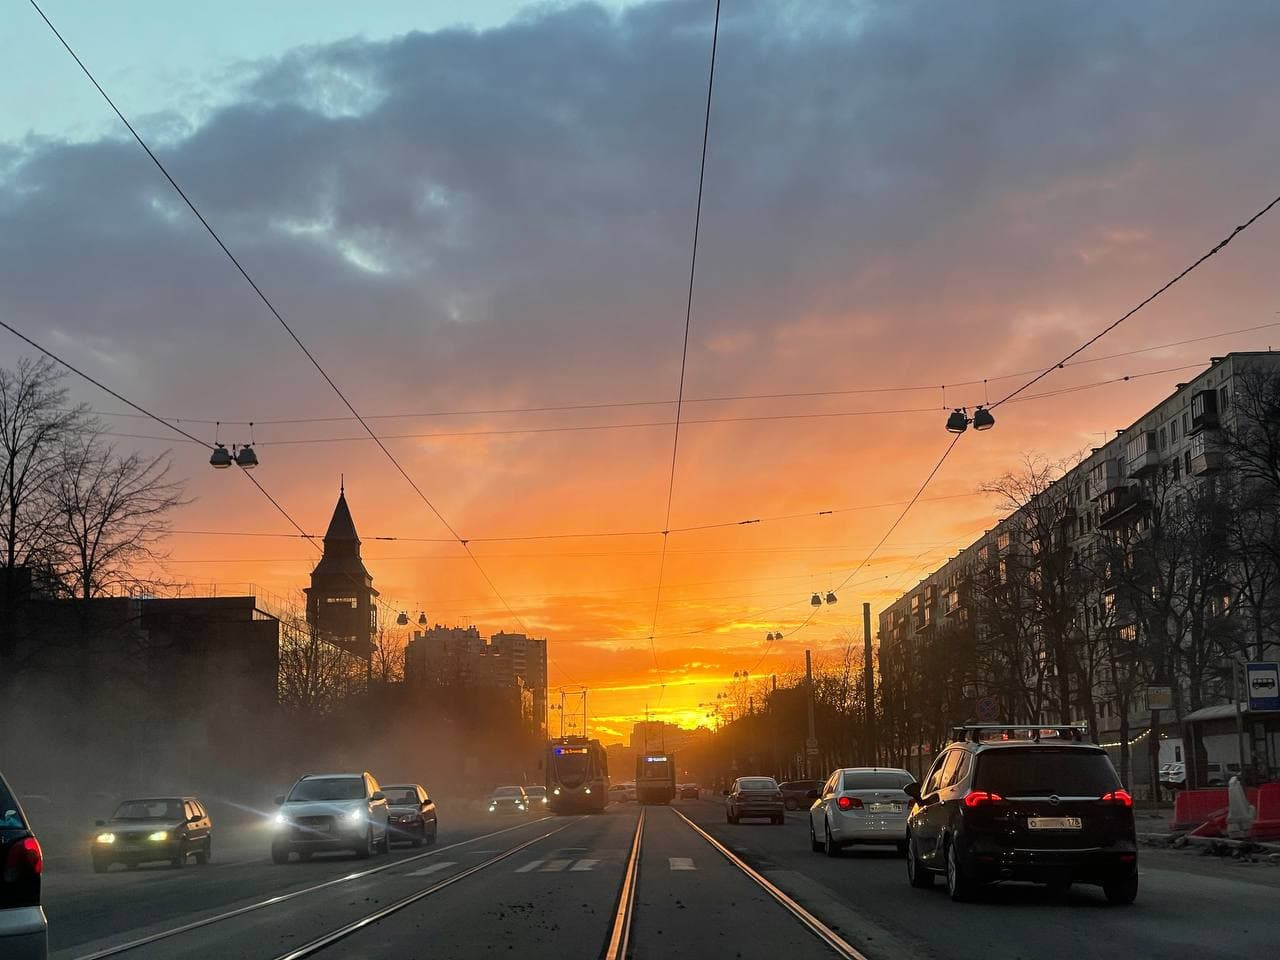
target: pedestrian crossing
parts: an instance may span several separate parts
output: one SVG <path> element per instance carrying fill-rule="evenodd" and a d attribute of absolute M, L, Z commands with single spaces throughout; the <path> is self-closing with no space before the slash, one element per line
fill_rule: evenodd
<path fill-rule="evenodd" d="M 602 860 L 589 858 L 573 859 L 556 858 L 552 859 L 538 859 L 526 862 L 515 868 L 513 872 L 521 874 L 534 873 L 589 872 L 595 870 Z M 692 857 L 668 857 L 668 866 L 670 871 L 693 871 L 698 869 Z M 440 864 L 438 868 L 452 864 Z M 409 875 L 419 875 L 425 871 Z"/>
<path fill-rule="evenodd" d="M 425 876 L 438 872 L 457 865 L 456 862 L 444 861 L 446 862 L 437 862 L 415 871 L 409 872 L 406 876 L 416 877 Z"/>

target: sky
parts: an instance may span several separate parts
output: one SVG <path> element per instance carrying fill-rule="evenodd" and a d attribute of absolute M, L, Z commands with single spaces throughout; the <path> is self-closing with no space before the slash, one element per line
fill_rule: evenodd
<path fill-rule="evenodd" d="M 1280 8 L 1263 4 L 727 3 L 722 14 L 671 517 L 656 618 L 714 5 L 706 0 L 608 5 L 245 3 L 187 10 L 152 1 L 118 5 L 49 2 L 47 12 L 320 362 L 482 564 L 491 586 L 228 263 L 28 6 L 9 4 L 0 53 L 0 315 L 93 375 L 207 440 L 257 443 L 261 483 L 308 532 L 322 534 L 343 477 L 370 571 L 390 611 L 549 637 L 552 685 L 587 685 L 594 731 L 617 740 L 644 714 L 696 725 L 736 671 L 794 677 L 810 647 L 822 662 L 861 637 L 861 602 L 877 611 L 997 520 L 999 504 L 979 489 L 1030 453 L 1069 459 L 1138 417 L 1213 354 L 1280 345 L 1274 280 L 1280 213 L 1261 221 L 1219 256 L 1018 401 L 999 407 L 995 429 L 963 436 L 920 500 L 869 562 L 867 558 L 949 444 L 944 409 L 995 400 L 1121 315 L 1279 193 L 1280 103 L 1273 91 Z M 124 450 L 169 451 L 193 501 L 176 515 L 161 575 L 186 589 L 290 597 L 305 584 L 316 554 L 244 477 L 207 468 L 207 454 L 84 385 L 73 386 Z M 835 604 L 811 613 L 809 598 L 849 579 Z M 0 339 L 0 363 L 13 364 L 23 347 Z"/>

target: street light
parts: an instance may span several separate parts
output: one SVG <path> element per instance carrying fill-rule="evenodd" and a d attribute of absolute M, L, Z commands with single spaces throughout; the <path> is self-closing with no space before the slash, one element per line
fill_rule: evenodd
<path fill-rule="evenodd" d="M 972 419 L 972 424 L 975 430 L 982 431 L 989 429 L 994 426 L 995 422 L 992 414 L 982 406 L 978 406 Z"/>
<path fill-rule="evenodd" d="M 955 434 L 961 434 L 966 430 L 970 422 L 966 412 L 965 408 L 957 408 L 949 415 L 946 425 L 946 430 Z"/>
<path fill-rule="evenodd" d="M 833 604 L 837 603 L 837 598 L 833 591 L 828 591 L 825 598 L 825 602 L 828 604 Z"/>
<path fill-rule="evenodd" d="M 822 602 L 822 598 L 819 594 L 815 592 L 812 596 L 811 601 L 811 605 L 815 607 L 821 606 Z"/>
<path fill-rule="evenodd" d="M 967 413 L 967 408 L 955 408 L 948 417 L 946 424 L 947 431 L 956 434 L 961 434 L 971 425 L 978 431 L 986 431 L 995 425 L 994 415 L 983 405 L 978 405 L 971 419 Z"/>
<path fill-rule="evenodd" d="M 422 611 L 418 619 L 418 624 L 425 627 L 428 622 L 424 611 Z"/>
<path fill-rule="evenodd" d="M 396 618 L 396 623 L 401 626 L 408 625 L 409 621 L 407 612 L 401 611 Z"/>
<path fill-rule="evenodd" d="M 232 457 L 223 444 L 218 443 L 211 456 L 209 462 L 216 469 L 225 469 L 230 467 L 233 461 Z"/>
<path fill-rule="evenodd" d="M 250 443 L 240 447 L 236 455 L 235 460 L 236 464 L 243 469 L 253 469 L 260 463 Z"/>

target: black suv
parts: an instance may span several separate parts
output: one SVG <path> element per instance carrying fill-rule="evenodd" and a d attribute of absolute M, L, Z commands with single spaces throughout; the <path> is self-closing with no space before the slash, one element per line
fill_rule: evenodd
<path fill-rule="evenodd" d="M 1038 881 L 1064 893 L 1073 882 L 1101 885 L 1110 903 L 1127 904 L 1135 900 L 1138 883 L 1136 838 L 1131 796 L 1122 786 L 1105 750 L 1082 741 L 1083 727 L 1060 728 L 971 726 L 956 729 L 956 739 L 936 760 L 923 782 L 904 788 L 914 801 L 908 819 L 908 878 L 913 887 L 932 887 L 935 872 L 943 874 L 953 901 L 972 897 L 984 883 L 1002 880 Z"/>

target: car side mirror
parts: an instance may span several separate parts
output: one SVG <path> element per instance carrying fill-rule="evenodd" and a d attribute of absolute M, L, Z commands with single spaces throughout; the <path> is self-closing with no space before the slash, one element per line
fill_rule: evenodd
<path fill-rule="evenodd" d="M 914 801 L 918 801 L 920 797 L 920 788 L 918 783 L 912 782 L 902 787 L 903 792 Z"/>
<path fill-rule="evenodd" d="M 285 802 L 285 798 L 282 794 L 274 798 L 275 805 L 281 805 Z"/>
<path fill-rule="evenodd" d="M 381 791 L 375 791 L 370 798 L 374 801 L 382 801 L 386 799 L 385 794 Z"/>
<path fill-rule="evenodd" d="M 98 819 L 94 821 L 97 827 L 102 827 L 106 826 L 106 821 L 102 819 Z"/>

